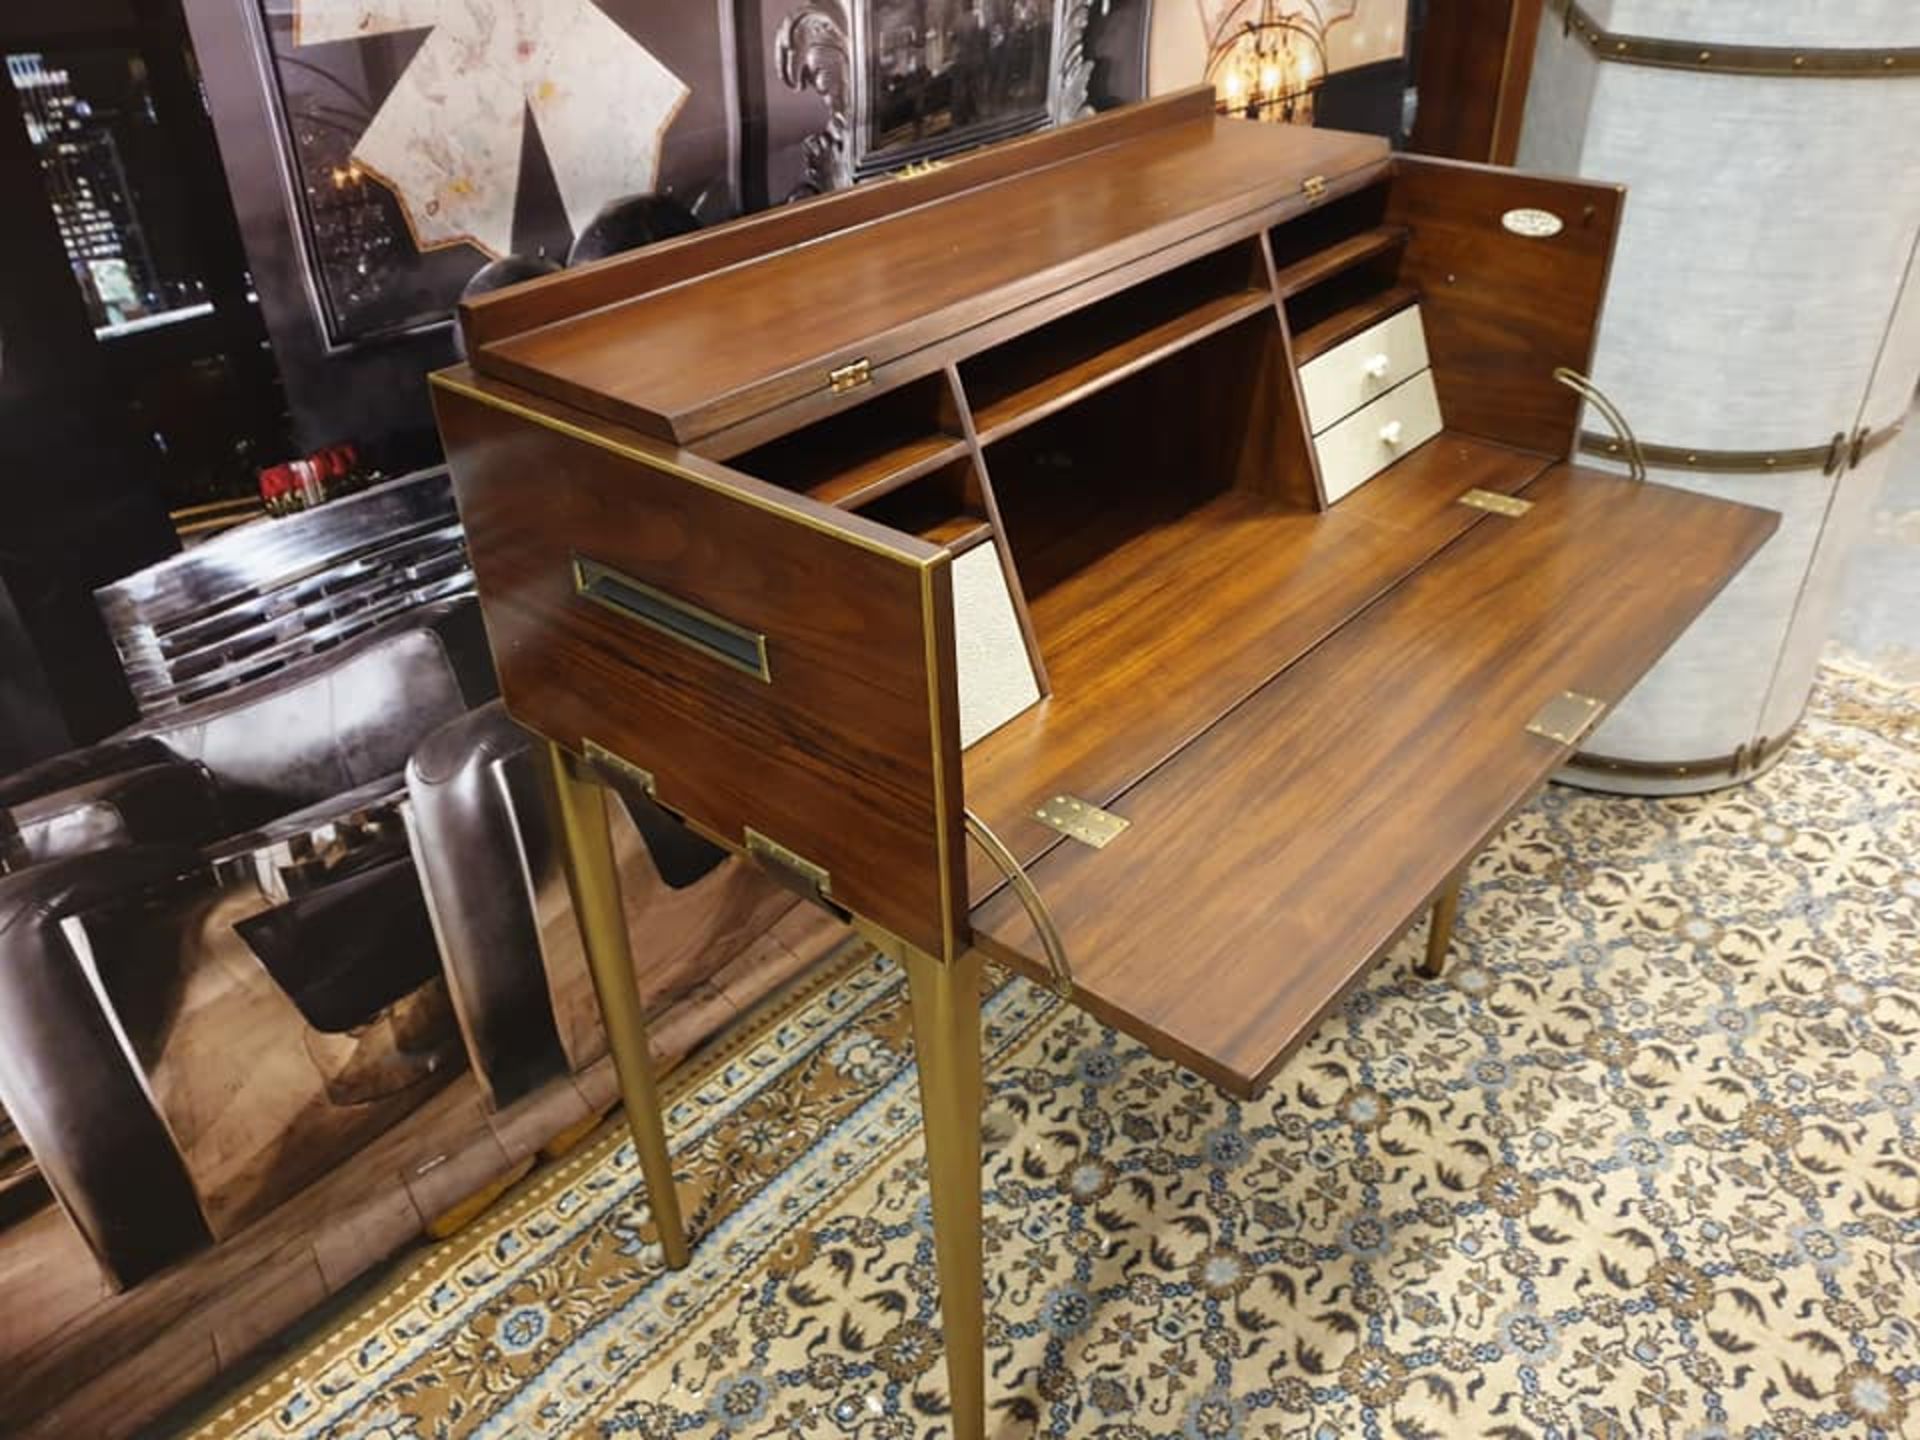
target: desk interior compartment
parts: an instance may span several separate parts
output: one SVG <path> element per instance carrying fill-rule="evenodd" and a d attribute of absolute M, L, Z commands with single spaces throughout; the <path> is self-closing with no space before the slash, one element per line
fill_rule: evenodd
<path fill-rule="evenodd" d="M 1197 345 L 1252 315 L 1271 312 L 1272 298 L 1258 246 L 1252 240 L 1235 243 L 1077 309 L 966 359 L 959 369 L 978 433 L 987 442 L 1039 422 L 1064 407 L 1176 353 Z"/>
<path fill-rule="evenodd" d="M 809 495 L 824 504 L 857 508 L 940 467 L 967 451 L 951 389 L 944 373 L 936 372 L 850 405 L 825 418 L 729 459 L 731 468 Z"/>

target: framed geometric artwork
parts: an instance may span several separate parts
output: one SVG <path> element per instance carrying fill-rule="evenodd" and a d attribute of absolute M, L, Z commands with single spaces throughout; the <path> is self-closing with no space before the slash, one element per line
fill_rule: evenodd
<path fill-rule="evenodd" d="M 251 0 L 250 20 L 288 203 L 299 221 L 307 293 L 330 350 L 445 323 L 461 288 L 482 263 L 508 253 L 564 258 L 571 240 L 606 202 L 629 194 L 667 188 L 710 218 L 737 211 L 731 6 L 665 6 L 634 0 Z"/>

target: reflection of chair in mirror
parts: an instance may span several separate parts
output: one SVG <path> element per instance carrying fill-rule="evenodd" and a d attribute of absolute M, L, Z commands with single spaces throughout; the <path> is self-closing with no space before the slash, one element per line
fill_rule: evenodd
<path fill-rule="evenodd" d="M 410 1110 L 460 1063 L 460 1047 L 398 813 L 404 762 L 422 736 L 492 694 L 493 680 L 473 601 L 460 598 L 421 608 L 256 683 L 144 721 L 132 731 L 0 780 L 10 871 L 0 882 L 0 1099 L 54 1192 L 116 1283 L 128 1283 L 260 1214 Z"/>

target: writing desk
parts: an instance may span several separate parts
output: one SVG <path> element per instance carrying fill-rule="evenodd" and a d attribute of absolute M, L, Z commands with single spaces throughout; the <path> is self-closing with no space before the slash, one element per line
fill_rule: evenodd
<path fill-rule="evenodd" d="M 435 376 L 435 396 L 504 696 L 515 718 L 550 741 L 575 893 L 668 1263 L 687 1257 L 594 783 L 639 793 L 848 917 L 903 965 L 912 988 L 955 1434 L 983 1435 L 978 996 L 983 958 L 1005 961 L 1238 1095 L 1254 1094 L 1373 959 L 1432 906 L 1428 967 L 1440 965 L 1463 866 L 1772 532 L 1776 516 L 1568 464 L 1622 199 L 1618 189 L 1396 155 L 1374 138 L 1219 119 L 1201 89 L 505 291 L 462 310 L 471 365 Z"/>

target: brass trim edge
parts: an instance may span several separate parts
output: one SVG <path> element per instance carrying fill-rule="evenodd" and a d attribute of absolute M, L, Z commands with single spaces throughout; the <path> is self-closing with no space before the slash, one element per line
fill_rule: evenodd
<path fill-rule="evenodd" d="M 949 963 L 960 959 L 950 871 L 954 857 L 949 854 L 945 764 L 943 754 L 936 617 L 933 588 L 936 563 L 951 566 L 951 556 L 943 551 L 935 563 L 920 568 L 923 642 L 929 701 L 929 730 L 937 865 L 941 911 L 940 930 L 944 953 L 937 958 Z"/>
<path fill-rule="evenodd" d="M 1551 8 L 1562 17 L 1562 32 L 1576 35 L 1598 60 L 1652 67 L 1762 76 L 1836 79 L 1897 78 L 1920 74 L 1920 47 L 1790 47 L 1661 38 L 1601 30 L 1579 0 L 1550 0 Z"/>
<path fill-rule="evenodd" d="M 1859 430 L 1852 436 L 1837 432 L 1830 440 L 1815 446 L 1761 450 L 1722 450 L 1640 442 L 1640 451 L 1647 464 L 1660 469 L 1698 471 L 1704 473 L 1778 473 L 1814 470 L 1828 475 L 1858 465 L 1863 459 L 1891 442 L 1903 429 L 1904 421 L 1897 421 L 1874 431 Z M 1578 442 L 1580 451 L 1615 459 L 1624 459 L 1618 440 L 1592 431 L 1581 431 Z"/>
<path fill-rule="evenodd" d="M 772 684 L 766 636 L 593 559 L 574 553 L 571 564 L 575 594 L 628 620 L 646 627 L 710 659 Z M 743 642 L 755 658 L 750 661 L 727 650 L 692 630 L 678 628 L 595 588 L 604 580 L 657 604 L 663 610 Z"/>
<path fill-rule="evenodd" d="M 1571 691 L 1565 691 L 1544 703 L 1525 727 L 1528 733 L 1566 745 L 1574 745 L 1591 730 L 1606 710 L 1605 703 L 1594 697 Z"/>
<path fill-rule="evenodd" d="M 653 772 L 628 760 L 590 738 L 583 737 L 581 744 L 583 761 L 591 768 L 609 770 L 637 784 L 646 795 L 658 799 L 657 781 Z"/>
<path fill-rule="evenodd" d="M 1020 862 L 985 822 L 969 810 L 964 812 L 967 835 L 979 845 L 1015 892 L 1034 927 L 1046 956 L 1052 987 L 1062 998 L 1071 998 L 1073 991 L 1072 973 L 1064 944 L 1045 901 Z"/>

